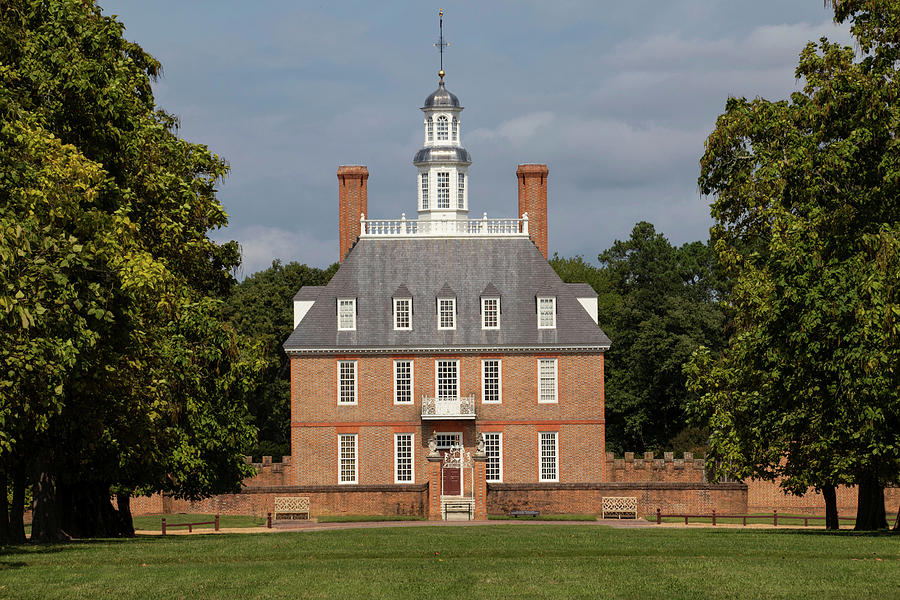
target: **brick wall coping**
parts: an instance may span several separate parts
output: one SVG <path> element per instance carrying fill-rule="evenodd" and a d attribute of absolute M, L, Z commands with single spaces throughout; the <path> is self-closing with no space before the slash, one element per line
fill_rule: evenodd
<path fill-rule="evenodd" d="M 285 349 L 286 354 L 290 356 L 299 355 L 316 355 L 321 356 L 344 355 L 370 355 L 415 353 L 438 354 L 453 354 L 486 353 L 510 355 L 515 354 L 531 354 L 537 352 L 552 352 L 562 354 L 602 354 L 609 349 L 609 345 L 561 346 L 548 345 L 544 346 L 446 346 L 424 347 L 358 347 L 336 348 L 297 348 Z"/>
<path fill-rule="evenodd" d="M 410 492 L 421 493 L 427 491 L 428 483 L 420 484 L 381 484 L 359 485 L 320 485 L 298 486 L 248 486 L 242 489 L 238 494 L 271 494 L 275 493 L 282 494 L 322 493 L 387 492 Z"/>
<path fill-rule="evenodd" d="M 716 483 L 712 484 L 695 482 L 618 482 L 596 483 L 492 483 L 487 483 L 488 491 L 550 491 L 573 490 L 607 490 L 611 491 L 620 490 L 720 490 L 724 491 L 747 490 L 747 484 L 740 482 Z"/>

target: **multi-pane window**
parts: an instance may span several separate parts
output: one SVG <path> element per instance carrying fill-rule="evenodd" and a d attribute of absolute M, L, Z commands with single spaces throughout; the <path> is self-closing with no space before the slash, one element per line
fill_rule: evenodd
<path fill-rule="evenodd" d="M 407 330 L 411 329 L 412 298 L 393 298 L 394 316 L 394 330 Z"/>
<path fill-rule="evenodd" d="M 436 395 L 438 399 L 458 398 L 458 360 L 436 360 Z"/>
<path fill-rule="evenodd" d="M 556 324 L 555 318 L 556 314 L 555 306 L 556 298 L 554 297 L 538 297 L 538 328 L 555 328 Z"/>
<path fill-rule="evenodd" d="M 438 329 L 455 329 L 455 298 L 438 298 Z"/>
<path fill-rule="evenodd" d="M 432 116 L 427 119 L 426 131 L 427 129 L 427 141 L 433 141 L 433 130 L 434 122 Z"/>
<path fill-rule="evenodd" d="M 558 468 L 558 432 L 540 432 L 540 470 L 539 477 L 540 481 L 559 481 Z"/>
<path fill-rule="evenodd" d="M 557 359 L 538 359 L 538 363 L 539 393 L 538 402 L 543 403 L 555 403 L 558 401 L 557 390 Z"/>
<path fill-rule="evenodd" d="M 357 404 L 357 361 L 338 361 L 338 387 L 339 391 L 338 404 Z"/>
<path fill-rule="evenodd" d="M 458 182 L 457 191 L 458 209 L 465 209 L 465 174 L 461 173 L 458 173 Z"/>
<path fill-rule="evenodd" d="M 356 299 L 338 299 L 338 330 L 356 330 Z"/>
<path fill-rule="evenodd" d="M 427 210 L 429 207 L 429 177 L 428 173 L 423 173 L 420 175 L 421 187 L 421 204 L 423 209 Z"/>
<path fill-rule="evenodd" d="M 449 185 L 450 176 L 449 172 L 437 172 L 437 208 L 442 209 L 440 208 L 446 209 L 450 207 L 450 183 Z"/>
<path fill-rule="evenodd" d="M 412 360 L 394 360 L 394 377 L 395 403 L 400 404 L 408 404 L 413 402 L 412 389 L 413 391 L 413 364 Z"/>
<path fill-rule="evenodd" d="M 486 481 L 491 482 L 502 482 L 502 433 L 496 432 L 486 432 L 484 434 L 486 461 L 485 463 Z"/>
<path fill-rule="evenodd" d="M 410 433 L 403 433 L 401 434 L 395 434 L 395 483 L 410 483 L 414 482 L 413 452 L 414 443 L 414 434 Z"/>
<path fill-rule="evenodd" d="M 483 359 L 482 364 L 483 402 L 488 403 L 501 403 L 501 363 L 500 359 Z"/>
<path fill-rule="evenodd" d="M 454 446 L 461 446 L 461 433 L 445 433 L 436 433 L 435 436 L 436 444 L 438 449 L 448 449 Z"/>
<path fill-rule="evenodd" d="M 448 140 L 448 121 L 447 117 L 442 115 L 437 118 L 437 141 L 444 141 Z"/>
<path fill-rule="evenodd" d="M 499 329 L 500 298 L 481 298 L 482 308 L 482 329 Z"/>
<path fill-rule="evenodd" d="M 452 137 L 453 141 L 458 141 L 458 127 L 459 123 L 457 118 L 453 116 L 452 123 Z"/>
<path fill-rule="evenodd" d="M 357 434 L 339 434 L 338 439 L 338 480 L 340 484 L 354 484 L 358 482 L 357 445 Z"/>

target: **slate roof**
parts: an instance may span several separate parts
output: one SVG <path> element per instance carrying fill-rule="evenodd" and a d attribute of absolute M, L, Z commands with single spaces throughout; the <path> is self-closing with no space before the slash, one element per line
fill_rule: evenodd
<path fill-rule="evenodd" d="M 411 237 L 404 239 L 363 238 L 357 242 L 327 286 L 316 290 L 316 301 L 284 344 L 285 351 L 379 350 L 411 348 L 454 350 L 491 347 L 523 348 L 587 348 L 597 350 L 609 348 L 610 341 L 576 299 L 583 291 L 562 281 L 529 238 L 423 238 Z M 408 293 L 413 299 L 412 329 L 408 331 L 393 330 L 392 300 L 398 289 Z M 481 329 L 480 299 L 486 290 L 501 297 L 500 330 Z M 457 325 L 456 330 L 437 330 L 436 299 L 449 291 L 456 297 Z M 555 329 L 537 329 L 536 295 L 554 295 L 557 299 L 557 325 Z M 355 331 L 338 331 L 336 324 L 337 298 L 357 298 L 357 325 Z M 307 299 L 312 292 L 303 287 L 296 297 Z"/>
<path fill-rule="evenodd" d="M 303 301 L 316 300 L 321 292 L 327 286 L 304 286 L 297 292 L 293 298 L 296 301 Z"/>
<path fill-rule="evenodd" d="M 586 298 L 590 297 L 597 298 L 598 295 L 594 289 L 587 283 L 568 283 L 567 286 L 577 298 Z"/>

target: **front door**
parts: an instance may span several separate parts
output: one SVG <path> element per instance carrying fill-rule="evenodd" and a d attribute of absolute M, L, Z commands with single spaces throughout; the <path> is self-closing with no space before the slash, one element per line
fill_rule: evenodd
<path fill-rule="evenodd" d="M 461 469 L 449 467 L 442 470 L 442 480 L 443 495 L 461 495 Z"/>

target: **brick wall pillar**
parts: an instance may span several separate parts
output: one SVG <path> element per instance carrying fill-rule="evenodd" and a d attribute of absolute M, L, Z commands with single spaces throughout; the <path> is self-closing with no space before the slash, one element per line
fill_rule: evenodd
<path fill-rule="evenodd" d="M 428 490 L 428 520 L 442 520 L 441 509 L 441 475 L 442 457 L 438 455 L 436 456 L 428 456 L 428 479 L 429 483 Z"/>
<path fill-rule="evenodd" d="M 475 507 L 474 510 L 474 520 L 487 520 L 487 497 L 486 474 L 486 456 L 476 454 L 473 458 L 473 479 Z"/>
<path fill-rule="evenodd" d="M 520 164 L 516 172 L 518 183 L 519 218 L 526 212 L 528 215 L 528 224 L 529 236 L 544 256 L 548 258 L 548 227 L 547 204 L 547 182 L 549 170 L 546 164 Z"/>
<path fill-rule="evenodd" d="M 343 165 L 338 168 L 337 175 L 339 182 L 339 260 L 342 262 L 360 234 L 360 214 L 367 214 L 367 187 L 368 171 L 365 166 L 353 166 Z"/>

